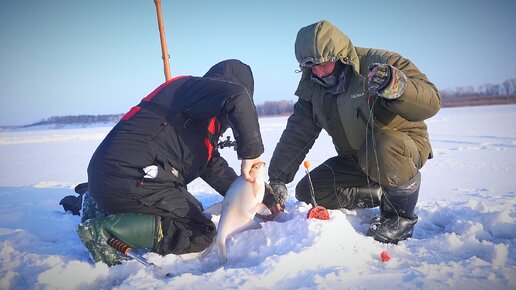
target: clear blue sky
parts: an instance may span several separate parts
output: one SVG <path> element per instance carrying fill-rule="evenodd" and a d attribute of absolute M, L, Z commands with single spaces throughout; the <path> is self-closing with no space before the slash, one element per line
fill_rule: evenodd
<path fill-rule="evenodd" d="M 294 55 L 294 42 L 298 29 L 322 19 L 331 21 L 350 37 L 356 46 L 380 48 L 398 52 L 410 59 L 441 89 L 452 89 L 459 86 L 477 86 L 487 83 L 499 83 L 516 76 L 516 1 L 510 0 L 360 1 L 314 1 L 296 0 L 230 1 L 162 0 L 168 47 L 173 75 L 203 75 L 207 69 L 220 60 L 231 58 L 241 59 L 252 67 L 255 78 L 255 103 L 260 104 L 268 100 L 297 100 L 293 94 L 300 76 L 294 72 L 298 67 Z M 15 125 L 28 124 L 51 116 L 64 115 L 124 113 L 164 80 L 163 68 L 154 2 L 150 0 L 46 0 L 1 0 L 0 5 L 0 95 L 2 102 L 0 125 Z"/>

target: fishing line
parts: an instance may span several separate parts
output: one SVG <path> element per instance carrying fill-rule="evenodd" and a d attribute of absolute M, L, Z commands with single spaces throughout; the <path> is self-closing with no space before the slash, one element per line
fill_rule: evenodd
<path fill-rule="evenodd" d="M 344 207 L 341 202 L 341 201 L 338 196 L 337 192 L 336 183 L 336 176 L 334 171 L 332 167 L 327 164 L 325 163 L 327 162 L 324 162 L 321 164 L 327 167 L 331 170 L 333 178 L 333 185 L 335 196 L 339 205 L 340 210 L 341 209 L 344 208 Z"/>
<path fill-rule="evenodd" d="M 379 160 L 376 148 L 376 142 L 374 128 L 374 106 L 375 106 L 378 99 L 376 96 L 371 106 L 369 106 L 369 112 L 365 130 L 366 130 L 365 134 L 366 136 L 365 143 L 365 150 L 366 148 L 365 157 L 365 163 L 367 167 L 366 169 L 369 169 L 369 158 L 368 129 L 370 125 L 370 129 L 371 135 L 371 139 L 375 161 L 377 173 L 377 181 L 380 185 L 381 183 L 381 179 L 379 165 Z M 369 177 L 367 180 L 369 189 L 370 189 L 371 185 L 369 179 Z"/>
<path fill-rule="evenodd" d="M 369 113 L 368 120 L 366 126 L 366 138 L 365 143 L 366 141 L 365 147 L 366 145 L 365 161 L 367 169 L 369 169 L 369 163 L 368 161 L 369 156 L 368 148 L 369 150 L 368 144 L 367 131 L 369 126 L 371 126 L 371 139 L 373 151 L 375 159 L 377 174 L 377 181 L 381 187 L 382 185 L 379 164 L 379 160 L 376 147 L 376 142 L 374 128 L 374 107 L 378 101 L 378 97 L 376 95 L 372 104 L 369 108 Z M 398 212 L 389 199 L 387 195 L 383 192 L 381 199 L 388 203 L 390 207 L 395 211 L 397 218 L 397 222 L 399 222 L 400 216 Z M 368 187 L 371 190 L 371 185 L 368 177 L 367 179 Z M 373 200 L 371 192 L 370 194 L 371 200 Z M 366 90 L 367 94 L 370 92 Z M 380 211 L 381 209 L 381 202 L 380 204 Z"/>

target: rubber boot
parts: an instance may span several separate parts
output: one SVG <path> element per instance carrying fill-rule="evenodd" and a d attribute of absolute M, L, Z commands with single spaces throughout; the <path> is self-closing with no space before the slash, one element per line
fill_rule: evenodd
<path fill-rule="evenodd" d="M 77 231 L 80 238 L 84 245 L 89 251 L 92 257 L 95 262 L 103 262 L 110 266 L 120 263 L 123 259 L 116 250 L 107 244 L 107 239 L 113 237 L 132 248 L 147 248 L 152 249 L 162 235 L 160 217 L 148 214 L 128 213 L 122 213 L 108 216 L 94 218 L 78 225 Z"/>
<path fill-rule="evenodd" d="M 385 187 L 385 194 L 382 196 L 380 208 L 380 217 L 374 218 L 367 233 L 368 236 L 372 236 L 376 240 L 385 243 L 391 243 L 396 244 L 400 241 L 412 237 L 414 227 L 419 218 L 415 215 L 414 210 L 418 199 L 421 177 L 420 172 L 406 183 L 402 185 L 390 187 Z"/>
<path fill-rule="evenodd" d="M 382 187 L 378 184 L 374 184 L 369 187 L 358 187 L 342 188 L 338 188 L 336 193 L 337 197 L 340 207 L 348 209 L 363 208 L 370 208 L 375 207 L 380 205 L 381 197 L 383 193 Z"/>

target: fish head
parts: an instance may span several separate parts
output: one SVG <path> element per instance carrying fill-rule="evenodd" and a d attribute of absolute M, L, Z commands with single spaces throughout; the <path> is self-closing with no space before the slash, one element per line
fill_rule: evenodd
<path fill-rule="evenodd" d="M 250 171 L 250 175 L 254 178 L 256 179 L 263 178 L 266 166 L 266 163 L 264 162 L 260 162 L 253 164 L 253 165 Z"/>

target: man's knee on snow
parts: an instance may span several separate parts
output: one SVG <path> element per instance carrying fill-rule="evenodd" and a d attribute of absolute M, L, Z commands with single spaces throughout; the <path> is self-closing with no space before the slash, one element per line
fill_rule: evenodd
<path fill-rule="evenodd" d="M 177 221 L 170 217 L 163 217 L 162 219 L 163 237 L 153 250 L 162 255 L 171 254 L 182 254 L 200 252 L 206 249 L 210 245 L 211 245 L 216 234 L 216 227 L 211 221 L 207 219 L 203 222 L 195 221 L 191 220 L 186 222 L 182 221 Z"/>
<path fill-rule="evenodd" d="M 413 140 L 403 133 L 390 130 L 377 130 L 374 134 L 374 142 L 368 142 L 368 147 L 364 146 L 358 153 L 360 166 L 372 180 L 383 185 L 387 185 L 392 186 L 402 184 L 414 176 L 417 172 L 415 161 L 419 161 L 419 154 L 418 149 Z"/>

